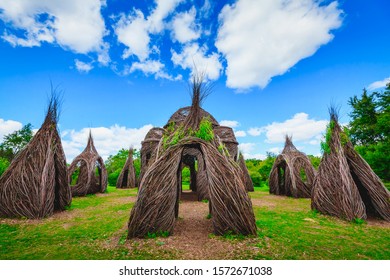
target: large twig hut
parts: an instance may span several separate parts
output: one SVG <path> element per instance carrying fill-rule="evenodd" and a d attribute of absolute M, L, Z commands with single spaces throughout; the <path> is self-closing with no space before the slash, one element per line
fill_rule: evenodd
<path fill-rule="evenodd" d="M 270 192 L 271 194 L 291 196 L 297 198 L 307 198 L 311 197 L 311 192 L 315 174 L 315 170 L 306 154 L 299 151 L 294 145 L 291 138 L 286 135 L 285 145 L 282 153 L 278 155 L 271 170 L 269 180 Z"/>
<path fill-rule="evenodd" d="M 133 162 L 133 148 L 129 148 L 129 154 L 125 164 L 117 180 L 116 187 L 119 188 L 135 188 L 137 185 L 136 175 L 135 168 Z"/>
<path fill-rule="evenodd" d="M 315 179 L 312 194 L 312 208 L 317 210 L 324 214 L 332 215 L 346 220 L 365 219 L 368 217 L 376 217 L 390 221 L 390 193 L 385 187 L 379 178 L 373 171 L 363 158 L 356 152 L 346 133 L 343 131 L 338 122 L 337 112 L 331 107 L 330 114 L 330 122 L 327 129 L 325 142 L 323 144 L 324 153 Z"/>
<path fill-rule="evenodd" d="M 72 197 L 67 178 L 67 169 L 65 156 L 57 127 L 59 101 L 57 96 L 53 95 L 49 104 L 45 120 L 41 127 L 24 149 L 18 154 L 0 179 L 0 215 L 7 217 L 43 218 L 51 215 L 56 211 L 61 211 L 71 204 Z"/>
<path fill-rule="evenodd" d="M 142 237 L 149 233 L 164 231 L 172 233 L 179 210 L 179 202 L 182 191 L 181 173 L 183 166 L 188 166 L 191 173 L 191 190 L 198 193 L 198 199 L 208 198 L 211 211 L 213 227 L 216 234 L 223 234 L 230 231 L 247 235 L 256 233 L 256 226 L 251 202 L 245 188 L 245 178 L 238 162 L 237 142 L 231 137 L 221 137 L 215 131 L 217 127 L 222 130 L 217 121 L 199 106 L 208 92 L 202 77 L 195 77 L 192 86 L 192 106 L 182 108 L 174 113 L 163 130 L 153 129 L 153 142 L 149 133 L 142 144 L 141 154 L 142 164 L 141 168 L 142 174 L 137 200 L 131 212 L 128 228 L 128 237 Z M 227 134 L 234 136 L 230 128 L 226 128 Z M 150 154 L 145 156 L 145 150 Z M 156 137 L 155 131 L 159 132 Z"/>
<path fill-rule="evenodd" d="M 71 186 L 72 194 L 74 196 L 84 196 L 88 194 L 93 194 L 99 192 L 104 193 L 107 188 L 107 172 L 103 160 L 97 151 L 94 145 L 93 138 L 91 132 L 90 132 L 87 146 L 82 153 L 75 158 L 71 164 L 68 169 L 68 181 Z M 77 179 L 73 178 L 75 173 Z M 76 180 L 75 185 L 74 183 L 73 180 Z"/>

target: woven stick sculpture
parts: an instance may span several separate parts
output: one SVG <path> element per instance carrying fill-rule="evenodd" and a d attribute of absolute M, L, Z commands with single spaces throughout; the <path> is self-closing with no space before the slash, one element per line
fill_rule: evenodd
<path fill-rule="evenodd" d="M 70 185 L 72 182 L 72 176 L 75 171 L 79 168 L 79 172 L 76 184 L 71 186 L 72 196 L 84 196 L 88 194 L 93 194 L 99 192 L 103 193 L 106 191 L 108 182 L 107 173 L 103 160 L 98 153 L 94 145 L 92 136 L 90 132 L 87 146 L 81 154 L 75 158 L 71 164 L 68 169 L 68 181 Z"/>
<path fill-rule="evenodd" d="M 133 148 L 129 148 L 129 154 L 125 164 L 117 180 L 116 187 L 119 188 L 135 188 L 137 185 L 136 175 L 135 168 L 133 162 Z"/>
<path fill-rule="evenodd" d="M 248 170 L 246 166 L 244 157 L 240 152 L 239 157 L 239 164 L 242 174 L 241 176 L 244 178 L 245 186 L 246 190 L 250 192 L 254 192 L 254 188 L 253 183 Z"/>
<path fill-rule="evenodd" d="M 166 231 L 173 234 L 175 221 L 178 215 L 179 200 L 181 183 L 178 174 L 183 150 L 189 146 L 198 148 L 204 157 L 205 175 L 208 185 L 211 207 L 212 220 L 215 234 L 221 235 L 228 232 L 240 233 L 246 235 L 256 233 L 256 225 L 251 201 L 245 189 L 244 183 L 241 178 L 241 171 L 235 162 L 222 155 L 214 145 L 197 138 L 188 137 L 183 139 L 176 145 L 170 148 L 155 162 L 148 169 L 142 180 L 136 203 L 131 212 L 128 228 L 128 237 L 142 237 L 149 233 Z"/>
<path fill-rule="evenodd" d="M 337 114 L 332 107 L 330 111 L 331 118 L 327 131 L 325 149 L 314 183 L 312 195 L 312 208 L 316 209 L 322 213 L 334 216 L 351 221 L 357 218 L 362 219 L 369 217 L 377 217 L 385 220 L 390 221 L 390 193 L 385 187 L 378 177 L 364 160 L 354 149 L 346 134 L 341 128 L 338 122 Z"/>
<path fill-rule="evenodd" d="M 180 195 L 182 190 L 181 172 L 184 165 L 194 166 L 197 161 L 197 170 L 190 168 L 192 181 L 191 189 L 197 192 L 199 199 L 209 199 L 215 234 L 223 234 L 230 231 L 247 235 L 256 233 L 256 225 L 251 202 L 245 188 L 245 180 L 242 170 L 230 154 L 223 141 L 227 137 L 215 137 L 214 129 L 219 125 L 212 116 L 200 107 L 201 102 L 208 93 L 201 78 L 197 77 L 193 80 L 192 91 L 192 106 L 179 109 L 169 120 L 158 142 L 153 141 L 154 149 L 152 154 L 148 156 L 148 167 L 143 169 L 144 173 L 140 182 L 138 197 L 130 216 L 128 228 L 128 237 L 142 237 L 149 233 L 166 232 L 173 233 L 175 221 L 178 216 Z M 151 143 L 146 138 L 142 145 Z M 235 142 L 235 138 L 228 140 L 230 144 Z M 142 153 L 145 149 L 141 148 L 141 157 L 146 157 Z M 237 146 L 233 152 L 237 154 Z"/>
<path fill-rule="evenodd" d="M 62 211 L 71 204 L 72 197 L 67 178 L 67 169 L 65 156 L 57 127 L 59 101 L 57 96 L 53 94 L 49 104 L 45 120 L 41 127 L 24 149 L 18 154 L 0 179 L 0 216 L 7 217 L 24 217 L 35 219 L 47 217 L 51 215 L 56 211 Z"/>
<path fill-rule="evenodd" d="M 309 159 L 305 154 L 297 150 L 295 146 L 293 145 L 291 137 L 286 136 L 285 146 L 281 154 L 277 157 L 271 170 L 269 179 L 270 191 L 271 194 L 291 196 L 297 198 L 310 198 L 315 175 L 316 172 Z"/>

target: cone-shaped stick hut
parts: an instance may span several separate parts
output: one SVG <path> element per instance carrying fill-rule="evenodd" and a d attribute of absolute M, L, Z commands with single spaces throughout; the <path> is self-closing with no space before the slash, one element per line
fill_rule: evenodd
<path fill-rule="evenodd" d="M 353 220 L 357 218 L 364 219 L 368 217 L 377 217 L 390 221 L 390 193 L 385 187 L 379 178 L 373 171 L 363 158 L 355 151 L 347 135 L 341 128 L 339 124 L 336 109 L 330 108 L 330 122 L 327 129 L 325 143 L 322 144 L 324 152 L 314 183 L 312 194 L 312 208 L 317 210 L 324 214 L 332 215 L 347 220 Z"/>
<path fill-rule="evenodd" d="M 153 128 L 154 141 L 149 141 L 148 134 L 142 145 L 141 154 L 143 173 L 139 188 L 137 200 L 131 212 L 128 228 L 128 237 L 142 237 L 149 233 L 165 231 L 172 233 L 174 228 L 175 221 L 178 216 L 180 195 L 182 191 L 181 172 L 184 165 L 189 166 L 191 173 L 191 189 L 197 192 L 199 197 L 209 199 L 214 230 L 215 234 L 223 234 L 230 231 L 247 235 L 256 233 L 256 226 L 251 201 L 246 191 L 243 173 L 233 156 L 237 155 L 237 142 L 233 139 L 229 139 L 216 135 L 215 128 L 219 126 L 218 122 L 208 113 L 201 108 L 200 103 L 208 93 L 202 76 L 196 76 L 193 81 L 192 88 L 192 106 L 179 109 L 170 119 L 168 123 L 157 137 Z M 147 166 L 144 165 L 144 155 L 142 154 L 145 150 L 149 151 Z M 144 145 L 149 145 L 153 143 L 154 150 L 144 149 Z M 228 144 L 234 144 L 235 141 L 235 148 L 228 149 Z"/>
<path fill-rule="evenodd" d="M 72 194 L 74 196 L 82 196 L 99 192 L 104 193 L 107 188 L 107 173 L 105 165 L 103 160 L 97 151 L 94 145 L 93 138 L 91 132 L 90 132 L 87 146 L 82 153 L 75 158 L 71 164 L 68 169 L 68 181 L 71 186 Z M 75 185 L 72 185 L 72 180 L 74 180 L 72 176 L 76 171 L 78 169 L 78 174 L 77 180 Z"/>
<path fill-rule="evenodd" d="M 129 148 L 129 154 L 125 164 L 117 180 L 116 187 L 119 188 L 133 188 L 137 186 L 136 174 L 135 169 L 133 162 L 133 148 Z"/>
<path fill-rule="evenodd" d="M 286 135 L 285 145 L 282 153 L 278 155 L 271 170 L 269 180 L 270 192 L 271 194 L 291 196 L 297 198 L 310 198 L 315 175 L 316 172 L 308 157 L 297 149 L 292 142 L 291 136 Z"/>
<path fill-rule="evenodd" d="M 239 154 L 239 165 L 241 169 L 245 184 L 245 187 L 247 191 L 253 192 L 254 190 L 253 182 L 251 178 L 248 170 L 246 166 L 244 157 L 240 152 Z"/>
<path fill-rule="evenodd" d="M 24 149 L 18 154 L 0 179 L 0 215 L 6 217 L 14 217 L 41 218 L 52 215 L 56 211 L 61 211 L 71 204 L 72 197 L 67 178 L 67 169 L 65 156 L 57 128 L 59 102 L 58 97 L 54 93 L 50 100 L 45 120 L 41 127 Z"/>

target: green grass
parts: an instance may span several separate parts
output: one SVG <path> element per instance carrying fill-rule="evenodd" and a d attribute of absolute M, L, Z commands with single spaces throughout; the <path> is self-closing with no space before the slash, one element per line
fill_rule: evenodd
<path fill-rule="evenodd" d="M 0 259 L 175 259 L 180 258 L 179 251 L 164 245 L 173 237 L 151 236 L 148 242 L 127 239 L 127 224 L 134 199 L 129 198 L 136 195 L 137 189 L 116 189 L 110 186 L 107 193 L 78 198 L 74 198 L 70 209 L 43 220 L 11 219 L 0 219 Z M 240 259 L 390 259 L 390 224 L 357 221 L 347 222 L 311 211 L 309 199 L 296 199 L 270 195 L 267 187 L 260 187 L 251 193 L 258 231 L 257 236 L 249 238 L 228 233 L 220 238 L 210 234 L 210 238 L 216 238 L 222 242 L 242 242 L 234 257 Z"/>
<path fill-rule="evenodd" d="M 190 190 L 190 183 L 188 182 L 183 181 L 182 184 L 182 190 Z"/>

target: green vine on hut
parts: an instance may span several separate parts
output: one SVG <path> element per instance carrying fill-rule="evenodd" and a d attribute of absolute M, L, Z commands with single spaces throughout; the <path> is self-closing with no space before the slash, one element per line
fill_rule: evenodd
<path fill-rule="evenodd" d="M 214 139 L 214 134 L 212 124 L 209 117 L 204 117 L 200 122 L 198 130 L 194 131 L 191 127 L 185 130 L 183 125 L 177 126 L 175 122 L 170 122 L 166 128 L 163 137 L 163 148 L 166 149 L 171 146 L 174 146 L 179 143 L 179 141 L 186 137 L 196 137 L 204 140 L 209 142 Z"/>

